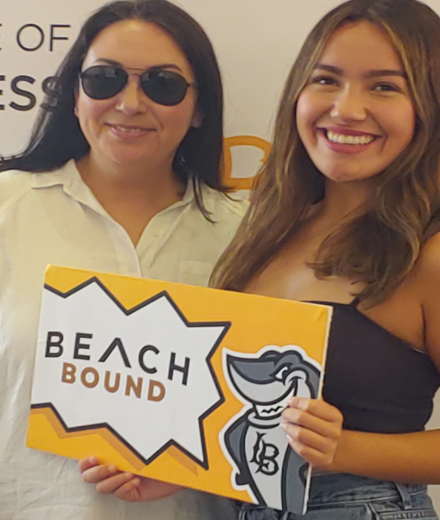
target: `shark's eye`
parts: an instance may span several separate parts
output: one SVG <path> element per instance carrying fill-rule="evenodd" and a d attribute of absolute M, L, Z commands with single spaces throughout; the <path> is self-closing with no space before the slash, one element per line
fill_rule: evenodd
<path fill-rule="evenodd" d="M 287 366 L 283 366 L 277 371 L 273 374 L 273 377 L 278 380 L 283 381 L 284 381 L 285 378 L 287 374 L 291 369 Z"/>

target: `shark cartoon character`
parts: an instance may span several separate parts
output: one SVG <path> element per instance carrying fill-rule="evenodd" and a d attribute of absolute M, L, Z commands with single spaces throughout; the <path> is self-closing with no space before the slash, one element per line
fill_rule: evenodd
<path fill-rule="evenodd" d="M 278 509 L 303 513 L 307 464 L 288 444 L 285 433 L 280 427 L 281 415 L 290 397 L 297 396 L 316 398 L 319 390 L 320 370 L 308 360 L 301 348 L 290 346 L 279 350 L 269 350 L 255 357 L 238 357 L 234 355 L 226 354 L 225 361 L 228 374 L 231 383 L 242 399 L 251 404 L 251 408 L 247 407 L 234 417 L 233 422 L 224 433 L 224 443 L 237 468 L 235 479 L 237 486 L 248 486 L 259 503 Z"/>

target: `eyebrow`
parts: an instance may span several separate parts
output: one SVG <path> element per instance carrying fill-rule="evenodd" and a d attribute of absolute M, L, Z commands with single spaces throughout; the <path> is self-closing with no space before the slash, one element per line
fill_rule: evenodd
<path fill-rule="evenodd" d="M 183 72 L 182 69 L 175 64 L 170 64 L 166 63 L 149 67 L 150 68 L 141 69 L 130 67 L 124 67 L 121 63 L 114 60 L 109 59 L 105 58 L 99 58 L 94 62 L 103 62 L 110 65 L 117 67 L 120 67 L 129 69 L 142 71 L 151 70 L 174 69 Z"/>
<path fill-rule="evenodd" d="M 394 76 L 401 77 L 406 79 L 406 75 L 403 71 L 399 70 L 385 69 L 379 69 L 375 70 L 371 70 L 366 73 L 365 77 L 369 78 L 373 78 L 387 76 Z M 341 68 L 329 65 L 319 63 L 315 66 L 315 70 L 322 70 L 333 73 L 337 75 L 342 76 L 344 71 Z"/>

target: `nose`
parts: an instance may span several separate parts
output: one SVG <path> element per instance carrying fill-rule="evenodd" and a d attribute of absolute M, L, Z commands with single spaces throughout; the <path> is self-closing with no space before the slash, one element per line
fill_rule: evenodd
<path fill-rule="evenodd" d="M 363 95 L 359 92 L 347 86 L 347 87 L 339 92 L 334 100 L 330 115 L 335 118 L 339 119 L 343 122 L 358 121 L 364 120 L 367 116 L 368 111 L 366 101 Z"/>
<path fill-rule="evenodd" d="M 139 78 L 134 75 L 130 75 L 126 86 L 118 95 L 116 106 L 116 108 L 128 116 L 131 116 L 140 113 L 145 112 L 146 108 L 146 96 L 140 85 Z"/>

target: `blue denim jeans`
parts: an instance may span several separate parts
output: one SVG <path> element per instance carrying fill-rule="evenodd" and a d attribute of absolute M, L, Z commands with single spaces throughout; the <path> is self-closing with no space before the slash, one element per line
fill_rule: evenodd
<path fill-rule="evenodd" d="M 386 520 L 411 520 L 415 519 L 432 520 L 439 520 L 426 491 L 426 486 L 420 485 L 408 485 L 345 474 L 326 474 L 312 477 L 307 513 L 303 516 L 286 513 L 250 504 L 243 504 L 238 520 Z"/>

